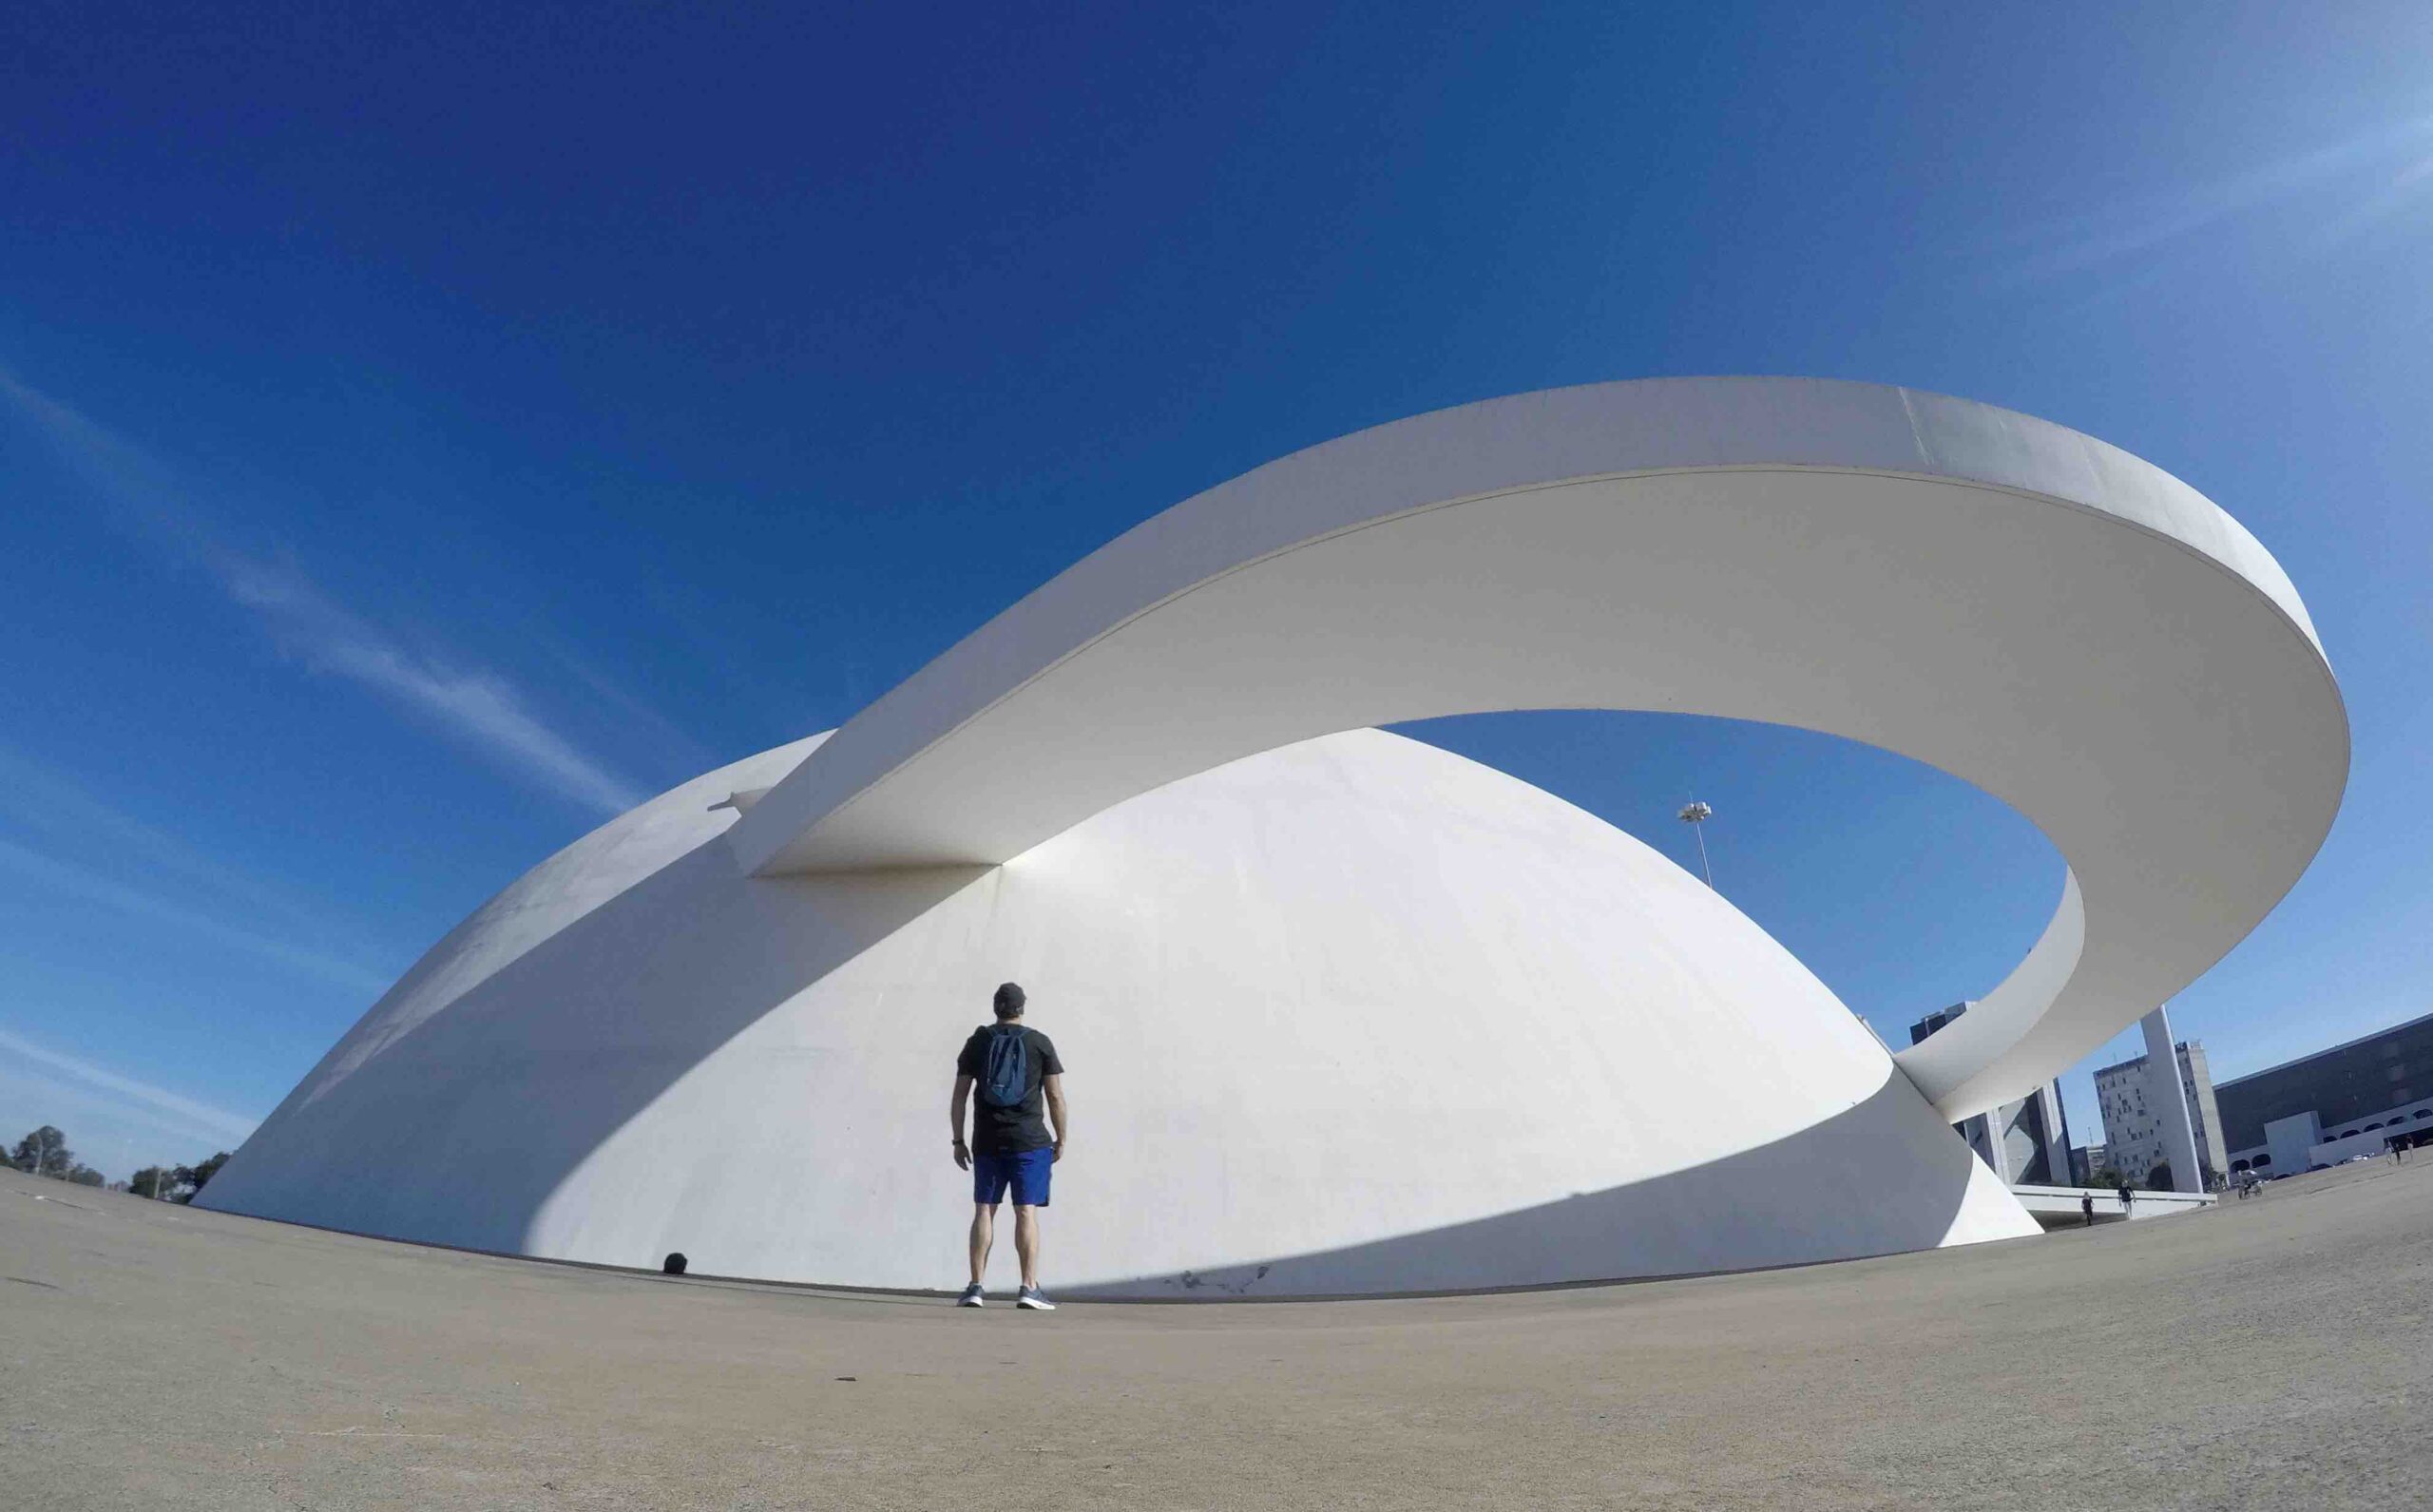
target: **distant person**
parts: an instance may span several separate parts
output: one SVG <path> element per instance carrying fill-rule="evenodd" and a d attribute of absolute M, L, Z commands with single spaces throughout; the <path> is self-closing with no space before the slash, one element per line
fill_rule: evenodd
<path fill-rule="evenodd" d="M 2095 1215 L 2095 1200 L 2091 1191 L 2082 1195 L 2081 1203 L 2083 1221 L 2082 1226 L 2092 1226 Z"/>
<path fill-rule="evenodd" d="M 2394 1140 L 2390 1146 L 2390 1152 L 2395 1165 L 2404 1165 L 2405 1145 Z"/>
<path fill-rule="evenodd" d="M 1038 1286 L 1039 1211 L 1049 1205 L 1051 1167 L 1060 1158 L 1069 1128 L 1061 1084 L 1062 1063 L 1049 1037 L 1021 1023 L 1026 1002 L 1024 989 L 1010 981 L 997 987 L 992 1005 L 996 1023 L 974 1029 L 959 1055 L 950 1108 L 953 1157 L 958 1167 L 972 1171 L 975 1210 L 968 1238 L 969 1283 L 959 1298 L 960 1307 L 984 1306 L 984 1273 L 993 1243 L 996 1212 L 1010 1188 L 1015 1211 L 1015 1241 L 1021 1273 L 1018 1308 L 1052 1311 L 1055 1306 Z M 965 1138 L 967 1103 L 974 1116 L 971 1144 Z"/>
<path fill-rule="evenodd" d="M 2124 1213 L 2130 1212 L 2134 1207 L 2135 1194 L 2130 1185 L 2123 1179 L 2117 1183 L 2117 1194 Z"/>

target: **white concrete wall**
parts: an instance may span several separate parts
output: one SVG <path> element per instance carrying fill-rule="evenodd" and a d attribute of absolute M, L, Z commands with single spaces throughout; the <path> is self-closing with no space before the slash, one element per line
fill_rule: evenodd
<path fill-rule="evenodd" d="M 904 1288 L 956 1284 L 968 1180 L 949 1164 L 945 1112 L 953 1054 L 1000 979 L 1021 980 L 1065 1059 L 1076 1130 L 1050 1216 L 1048 1276 L 1059 1285 L 1151 1295 L 1282 1294 L 1457 1288 L 1746 1268 L 2034 1234 L 2035 1227 L 1823 985 L 1712 890 L 1623 833 L 1523 783 L 1425 745 L 1362 730 L 1251 757 L 1122 803 L 1004 866 L 761 880 L 741 874 L 720 842 L 733 814 L 709 805 L 793 769 L 808 741 L 708 775 L 619 819 L 534 871 L 449 936 L 304 1081 L 207 1190 L 210 1205 L 403 1237 L 639 1266 L 680 1248 L 699 1272 Z"/>
<path fill-rule="evenodd" d="M 2147 1049 L 2146 1062 L 2150 1101 L 2156 1112 L 2164 1159 L 2168 1162 L 2176 1191 L 2198 1194 L 2203 1188 L 2194 1123 L 2186 1094 L 2186 1080 L 2170 1026 L 2166 1006 L 2158 1005 L 2141 1018 L 2141 1030 Z"/>
<path fill-rule="evenodd" d="M 2271 1158 L 2270 1172 L 2276 1176 L 2303 1174 L 2313 1164 L 2311 1150 L 2322 1141 L 2322 1131 L 2318 1118 L 2313 1110 L 2266 1123 L 2267 1149 Z"/>
<path fill-rule="evenodd" d="M 2298 596 L 2269 552 L 2216 506 L 2167 472 L 2099 441 L 2025 415 L 1912 390 L 1792 377 L 1648 379 L 1524 394 L 1414 416 L 1281 458 L 1156 515 L 1045 584 L 860 713 L 745 817 L 733 840 L 740 863 L 765 875 L 1008 859 L 1117 802 L 1234 758 L 1332 731 L 1463 712 L 1547 707 L 1649 708 L 1793 724 L 1868 742 L 1940 767 L 2013 804 L 2050 838 L 2070 866 L 2051 923 L 2028 956 L 1964 1018 L 1896 1059 L 1950 1120 L 2024 1096 L 2214 965 L 2284 896 L 2324 840 L 2345 786 L 2349 742 L 2339 693 Z"/>
<path fill-rule="evenodd" d="M 1060 1276 L 1115 1288 L 1316 1292 L 1498 1284 L 1811 1260 L 2028 1231 L 2023 1214 L 1942 1125 L 2026 1093 L 2220 959 L 2287 892 L 2328 831 L 2347 772 L 2346 718 L 2304 606 L 2270 554 L 2213 503 L 2150 464 L 2041 420 L 1911 390 L 1753 377 L 1593 385 L 1416 416 L 1286 457 L 1156 516 L 1029 595 L 836 732 L 715 773 L 607 826 L 509 889 L 437 947 L 310 1076 L 208 1190 L 215 1203 L 374 1232 L 637 1264 L 681 1247 L 704 1269 L 895 1286 L 951 1278 L 957 1185 L 939 1127 L 946 1064 L 996 980 L 1021 978 L 1072 1058 L 1081 1132 L 1057 1215 Z M 1463 761 L 1353 727 L 1471 710 L 1583 706 L 1657 708 L 1792 723 L 1894 749 L 1976 782 L 2035 820 L 2070 863 L 2052 922 L 2023 962 L 1964 1018 L 1894 1060 L 1763 932 L 1661 858 L 1555 799 Z M 714 799 L 767 789 L 740 821 Z"/>

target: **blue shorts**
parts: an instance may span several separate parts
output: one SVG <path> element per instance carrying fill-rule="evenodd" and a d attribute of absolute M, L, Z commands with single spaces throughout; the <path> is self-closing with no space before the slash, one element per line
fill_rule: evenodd
<path fill-rule="evenodd" d="M 976 1154 L 971 1157 L 975 1204 L 995 1206 L 1003 1200 L 1009 1187 L 1016 1206 L 1048 1207 L 1054 1153 L 1049 1147 L 1035 1150 L 993 1155 Z"/>

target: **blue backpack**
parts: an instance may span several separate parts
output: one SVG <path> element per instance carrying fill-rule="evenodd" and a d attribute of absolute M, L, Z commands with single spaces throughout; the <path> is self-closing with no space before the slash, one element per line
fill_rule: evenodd
<path fill-rule="evenodd" d="M 993 1029 L 981 1088 L 984 1102 L 996 1107 L 1017 1107 L 1025 1101 L 1029 1090 L 1029 1059 L 1025 1035 L 1020 1026 L 1001 1026 Z"/>

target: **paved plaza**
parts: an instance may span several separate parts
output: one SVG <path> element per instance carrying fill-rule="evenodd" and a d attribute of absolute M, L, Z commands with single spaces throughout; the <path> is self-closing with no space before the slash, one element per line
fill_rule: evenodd
<path fill-rule="evenodd" d="M 2326 1171 L 2196 1215 L 1884 1259 L 1744 1275 L 1491 1295 L 1308 1304 L 1070 1305 L 1053 1315 L 957 1311 L 942 1300 L 638 1275 L 379 1243 L 0 1174 L 0 1506 L 22 1509 L 1096 1507 L 2156 1508 L 2416 1507 L 2433 1502 L 2433 1440 L 2424 1427 L 2433 1372 L 2433 1159 Z"/>

